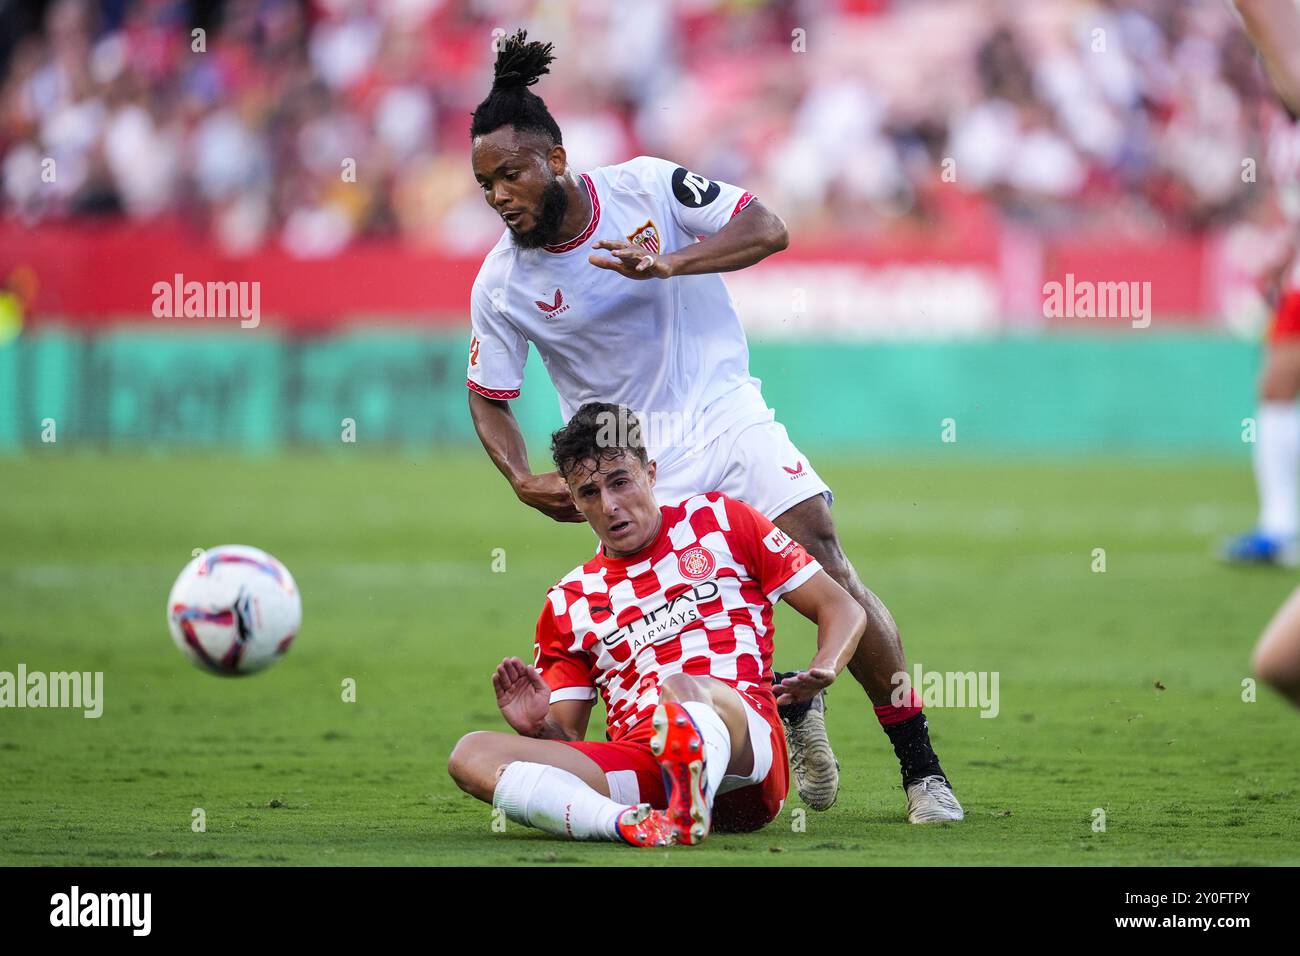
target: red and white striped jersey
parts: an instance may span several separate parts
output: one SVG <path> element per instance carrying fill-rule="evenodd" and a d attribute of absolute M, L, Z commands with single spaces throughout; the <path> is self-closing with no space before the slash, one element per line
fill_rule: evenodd
<path fill-rule="evenodd" d="M 599 688 L 607 709 L 607 737 L 613 741 L 624 737 L 652 713 L 659 700 L 659 681 L 678 673 L 711 676 L 755 697 L 771 697 L 773 636 L 772 607 L 782 595 L 807 581 L 821 567 L 807 552 L 749 505 L 716 492 L 693 496 L 677 505 L 663 506 L 661 528 L 650 546 L 625 559 L 609 558 L 602 551 L 552 586 L 536 629 L 535 662 L 552 691 L 551 701 L 594 699 Z"/>

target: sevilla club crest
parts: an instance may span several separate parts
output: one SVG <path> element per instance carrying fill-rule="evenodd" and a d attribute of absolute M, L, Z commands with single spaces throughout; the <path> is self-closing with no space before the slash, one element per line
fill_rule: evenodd
<path fill-rule="evenodd" d="M 659 233 L 652 220 L 648 220 L 645 224 L 626 237 L 629 242 L 644 248 L 652 254 L 659 255 L 661 246 Z"/>

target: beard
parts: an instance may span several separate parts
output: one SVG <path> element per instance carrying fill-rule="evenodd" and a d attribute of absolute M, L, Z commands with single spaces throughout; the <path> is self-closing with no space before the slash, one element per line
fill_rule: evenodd
<path fill-rule="evenodd" d="M 567 195 L 559 179 L 551 179 L 543 189 L 541 209 L 535 227 L 524 234 L 511 230 L 512 239 L 518 247 L 529 249 L 555 244 L 561 238 L 558 234 L 562 222 L 567 211 L 568 200 Z"/>

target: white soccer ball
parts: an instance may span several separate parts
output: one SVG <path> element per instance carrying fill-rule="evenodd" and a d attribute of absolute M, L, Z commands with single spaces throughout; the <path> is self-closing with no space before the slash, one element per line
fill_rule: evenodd
<path fill-rule="evenodd" d="M 249 674 L 264 669 L 284 655 L 300 628 L 302 613 L 300 596 L 292 576 L 284 565 L 261 549 L 239 545 L 225 545 L 202 552 L 182 570 L 169 595 L 167 609 L 169 628 L 177 647 L 197 665 L 222 676 Z"/>

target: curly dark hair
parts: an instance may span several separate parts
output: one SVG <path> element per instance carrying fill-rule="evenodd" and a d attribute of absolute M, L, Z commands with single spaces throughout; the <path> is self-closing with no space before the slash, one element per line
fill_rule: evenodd
<path fill-rule="evenodd" d="M 592 460 L 598 462 L 611 461 L 630 453 L 636 457 L 644 468 L 648 462 L 648 455 L 642 439 L 640 421 L 634 412 L 625 406 L 606 402 L 592 402 L 582 405 L 566 425 L 552 434 L 551 451 L 557 470 L 565 479 L 583 461 Z"/>
<path fill-rule="evenodd" d="M 527 40 L 527 32 L 522 29 L 502 40 L 494 66 L 494 79 L 491 91 L 473 112 L 470 129 L 471 138 L 490 133 L 501 127 L 509 125 L 521 130 L 540 133 L 549 137 L 553 146 L 562 144 L 561 131 L 542 99 L 527 89 L 549 71 L 549 64 L 554 61 L 553 44 Z"/>

